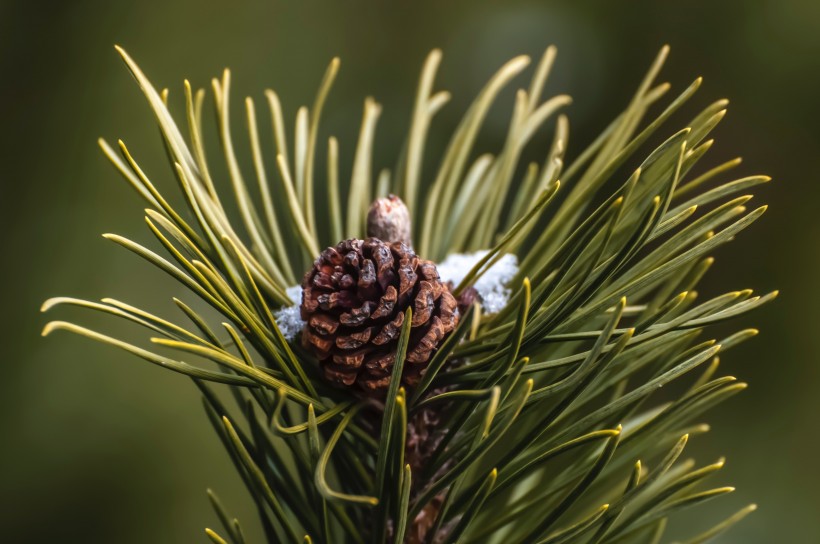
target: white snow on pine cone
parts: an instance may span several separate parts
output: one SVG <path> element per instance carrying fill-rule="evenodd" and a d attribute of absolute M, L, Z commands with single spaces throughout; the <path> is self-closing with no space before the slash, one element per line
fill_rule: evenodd
<path fill-rule="evenodd" d="M 498 312 L 506 306 L 511 295 L 511 289 L 507 286 L 518 272 L 518 261 L 516 256 L 512 254 L 505 254 L 477 280 L 474 286 L 480 298 L 483 314 L 493 314 Z M 274 317 L 283 335 L 288 341 L 292 341 L 305 325 L 300 316 L 300 309 L 302 290 L 300 284 L 287 288 L 286 293 L 295 304 L 286 306 L 275 312 Z M 460 283 L 478 261 L 487 254 L 487 249 L 467 254 L 451 254 L 437 266 L 441 280 L 445 282 L 452 282 L 456 287 Z"/>
<path fill-rule="evenodd" d="M 507 287 L 518 271 L 518 264 L 517 257 L 512 254 L 505 254 L 489 269 L 483 274 L 473 286 L 479 294 L 483 314 L 493 314 L 498 312 L 506 306 L 512 291 Z M 466 254 L 451 254 L 441 263 L 436 266 L 443 282 L 451 281 L 457 287 L 475 264 L 487 254 L 489 250 L 483 250 L 474 253 Z"/>
<path fill-rule="evenodd" d="M 301 285 L 297 285 L 287 288 L 286 293 L 291 300 L 295 302 L 293 305 L 283 307 L 274 314 L 274 318 L 279 328 L 286 340 L 292 341 L 303 328 L 304 322 L 301 318 L 300 311 L 300 307 L 302 296 L 302 289 Z"/>

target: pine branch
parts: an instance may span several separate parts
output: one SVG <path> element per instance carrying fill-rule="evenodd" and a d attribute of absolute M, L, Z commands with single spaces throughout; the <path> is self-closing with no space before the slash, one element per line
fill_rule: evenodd
<path fill-rule="evenodd" d="M 714 325 L 752 310 L 777 296 L 737 290 L 702 302 L 694 289 L 713 263 L 712 254 L 759 218 L 766 206 L 748 210 L 749 190 L 770 180 L 763 175 L 718 182 L 740 159 L 694 174 L 714 143 L 706 138 L 725 115 L 725 100 L 708 105 L 684 127 L 668 130 L 668 121 L 701 87 L 699 77 L 653 119 L 649 112 L 670 88 L 654 82 L 669 51 L 663 48 L 626 108 L 587 149 L 568 162 L 568 118 L 557 112 L 571 101 L 565 94 L 541 100 L 556 50 L 547 48 L 527 88 L 518 90 L 506 138 L 500 150 L 477 149 L 476 141 L 490 107 L 530 62 L 525 56 L 510 60 L 481 90 L 453 133 L 439 165 L 426 181 L 425 149 L 435 116 L 450 96 L 433 88 L 442 53 L 433 51 L 424 66 L 406 144 L 395 171 L 382 169 L 374 182 L 373 149 L 381 106 L 367 98 L 351 173 L 340 173 L 337 138 L 328 136 L 327 190 L 316 184 L 321 116 L 340 66 L 337 58 L 330 63 L 311 108 L 298 110 L 294 142 L 288 142 L 278 94 L 266 90 L 274 136 L 272 154 L 259 134 L 254 101 L 245 99 L 254 183 L 249 183 L 237 158 L 230 111 L 230 72 L 211 82 L 227 180 L 214 179 L 205 156 L 202 109 L 205 93 L 185 82 L 185 126 L 178 125 L 168 107 L 168 91 L 157 91 L 134 61 L 117 48 L 146 98 L 159 125 L 185 209 L 174 209 L 121 142 L 115 147 L 100 139 L 103 153 L 148 206 L 146 225 L 170 258 L 116 234 L 108 238 L 173 277 L 226 320 L 220 330 L 183 300 L 173 299 L 187 321 L 175 322 L 110 298 L 95 302 L 65 297 L 47 300 L 42 311 L 69 304 L 124 319 L 150 332 L 145 345 L 137 345 L 62 320 L 49 323 L 42 334 L 66 330 L 121 349 L 167 369 L 189 376 L 202 392 L 206 412 L 257 507 L 260 522 L 270 542 L 584 542 L 659 542 L 670 516 L 730 492 L 732 488 L 704 488 L 701 482 L 722 468 L 723 461 L 700 468 L 682 457 L 687 441 L 707 430 L 701 415 L 746 387 L 741 381 L 718 375 L 720 354 L 757 334 L 749 328 L 717 341 L 700 339 Z M 492 314 L 480 299 L 463 307 L 458 327 L 437 345 L 417 383 L 401 383 L 411 343 L 414 308 L 407 307 L 390 371 L 389 387 L 380 398 L 328 384 L 313 353 L 283 334 L 278 312 L 294 304 L 288 291 L 324 246 L 363 235 L 369 202 L 390 188 L 408 203 L 419 255 L 439 262 L 449 254 L 486 250 L 452 290 L 457 297 L 466 296 L 506 256 L 514 253 L 521 265 L 506 289 L 513 293 L 502 310 Z M 213 543 L 244 543 L 242 527 L 209 490 L 221 530 L 205 529 Z M 532 137 L 556 119 L 552 145 L 538 163 L 523 160 Z M 750 506 L 689 541 L 704 543 L 755 509 Z M 240 212 L 232 218 L 222 205 L 227 184 Z M 662 130 L 672 134 L 654 150 L 645 150 L 647 141 Z M 228 388 L 236 406 L 222 403 L 211 386 Z M 316 221 L 327 210 L 330 221 Z"/>

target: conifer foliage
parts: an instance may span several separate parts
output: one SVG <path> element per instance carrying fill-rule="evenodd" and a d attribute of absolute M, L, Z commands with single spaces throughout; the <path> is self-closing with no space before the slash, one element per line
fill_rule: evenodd
<path fill-rule="evenodd" d="M 210 492 L 219 525 L 205 530 L 212 543 L 246 543 L 243 527 L 259 523 L 269 542 L 360 543 L 657 543 L 673 515 L 733 491 L 707 482 L 724 463 L 697 464 L 683 453 L 688 441 L 705 433 L 704 412 L 744 389 L 745 384 L 720 373 L 718 356 L 756 334 L 752 328 L 712 339 L 711 326 L 758 307 L 775 296 L 742 289 L 704 300 L 694 289 L 713 264 L 713 253 L 760 217 L 766 207 L 748 207 L 750 189 L 769 180 L 764 175 L 725 180 L 739 158 L 705 170 L 700 164 L 714 142 L 707 137 L 725 115 L 726 100 L 710 104 L 683 125 L 668 127 L 701 85 L 700 77 L 669 101 L 669 84 L 654 82 L 669 51 L 663 48 L 627 105 L 579 155 L 568 157 L 567 95 L 542 99 L 556 50 L 548 48 L 515 98 L 505 140 L 498 150 L 481 149 L 477 139 L 490 108 L 531 62 L 523 55 L 506 63 L 478 93 L 442 150 L 429 150 L 428 133 L 447 129 L 432 122 L 451 95 L 434 87 L 442 53 L 433 50 L 424 64 L 404 146 L 394 151 L 395 165 L 373 172 L 379 104 L 366 98 L 350 173 L 340 171 L 338 139 L 323 133 L 320 120 L 340 62 L 331 61 L 311 106 L 298 109 L 294 128 L 287 125 L 277 93 L 265 91 L 268 112 L 260 115 L 252 97 L 245 100 L 245 119 L 238 123 L 230 117 L 231 73 L 211 82 L 221 157 L 206 156 L 206 92 L 184 84 L 184 107 L 172 117 L 168 91 L 157 90 L 127 53 L 117 48 L 151 107 L 170 161 L 169 175 L 144 172 L 124 143 L 99 142 L 106 157 L 147 204 L 145 221 L 156 242 L 150 248 L 112 233 L 104 236 L 172 277 L 185 287 L 173 301 L 180 313 L 172 321 L 118 300 L 90 301 L 64 297 L 47 300 L 43 310 L 69 304 L 130 321 L 146 331 L 146 342 L 138 345 L 67 321 L 51 321 L 43 334 L 63 329 L 115 347 L 188 377 L 201 392 L 205 411 L 258 510 L 258 519 L 238 519 Z M 373 342 L 388 326 L 324 336 L 336 317 L 318 316 L 319 299 L 292 296 L 319 257 L 344 244 L 371 260 L 384 248 L 397 260 L 394 268 L 379 269 L 373 300 L 389 299 L 402 259 L 416 263 L 415 278 L 389 307 L 367 306 L 393 325 L 379 349 L 362 355 L 366 370 L 336 378 L 347 356 L 337 342 Z M 375 198 L 396 194 L 408 205 L 413 247 L 366 241 L 367 212 Z M 518 264 L 505 306 L 490 310 L 472 290 L 498 262 L 514 258 Z M 481 255 L 456 285 L 438 281 L 434 264 L 464 252 Z M 352 283 L 369 272 L 355 254 L 326 293 L 363 296 Z M 301 304 L 312 307 L 302 316 L 310 325 L 291 340 L 275 318 L 282 309 Z M 552 143 L 537 162 L 526 163 L 532 138 L 542 130 L 552 133 Z M 754 509 L 753 504 L 688 542 L 708 541 Z M 184 206 L 171 206 L 153 179 L 175 179 Z M 423 344 L 413 324 L 423 324 L 425 334 L 437 326 L 435 343 Z M 340 385 L 348 379 L 378 386 L 375 393 Z M 234 151 L 247 145 L 252 161 L 241 165 Z M 264 116 L 273 136 L 264 139 L 258 125 Z M 211 167 L 218 159 L 226 166 L 225 180 Z"/>

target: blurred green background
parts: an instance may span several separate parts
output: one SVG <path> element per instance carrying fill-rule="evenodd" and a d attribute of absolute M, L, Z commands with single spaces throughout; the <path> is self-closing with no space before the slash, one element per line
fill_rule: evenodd
<path fill-rule="evenodd" d="M 761 327 L 762 335 L 725 357 L 723 370 L 750 382 L 750 389 L 708 417 L 714 432 L 693 441 L 691 451 L 704 463 L 726 453 L 729 462 L 721 481 L 738 485 L 736 494 L 678 521 L 677 529 L 701 527 L 753 501 L 761 508 L 719 542 L 820 542 L 820 469 L 817 318 L 812 305 L 820 300 L 818 201 L 820 197 L 820 2 L 809 0 L 651 2 L 511 1 L 318 2 L 254 1 L 5 1 L 0 2 L 0 219 L 2 223 L 2 371 L 0 385 L 0 542 L 172 543 L 205 541 L 201 527 L 215 523 L 203 490 L 212 485 L 247 523 L 254 520 L 237 477 L 203 416 L 198 396 L 189 381 L 123 354 L 65 334 L 44 341 L 39 335 L 46 318 L 38 313 L 39 304 L 49 296 L 114 297 L 173 316 L 170 295 L 182 292 L 159 272 L 98 236 L 110 230 L 148 243 L 139 199 L 98 153 L 96 137 L 123 138 L 149 172 L 170 192 L 172 183 L 152 117 L 137 88 L 112 48 L 115 42 L 127 48 L 155 83 L 180 98 L 182 77 L 203 87 L 226 66 L 233 68 L 236 127 L 243 126 L 238 107 L 245 94 L 261 99 L 264 87 L 277 88 L 291 120 L 298 106 L 310 103 L 327 62 L 338 54 L 343 68 L 326 109 L 326 125 L 340 136 L 348 168 L 365 94 L 373 95 L 385 107 L 377 143 L 378 166 L 391 165 L 407 124 L 418 72 L 428 50 L 440 46 L 445 52 L 437 87 L 450 89 L 454 96 L 436 126 L 449 129 L 485 80 L 504 61 L 522 52 L 538 56 L 549 43 L 559 46 L 559 58 L 547 92 L 570 92 L 571 152 L 590 141 L 625 104 L 660 45 L 670 43 L 673 52 L 662 76 L 679 90 L 699 74 L 706 80 L 695 101 L 700 107 L 723 96 L 732 100 L 728 117 L 717 130 L 712 163 L 742 155 L 745 160 L 737 175 L 768 173 L 775 179 L 752 202 L 772 204 L 767 216 L 720 253 L 704 289 L 783 289 L 780 299 L 737 325 Z M 491 117 L 485 144 L 496 145 L 503 137 L 511 99 Z M 100 324 L 96 318 L 82 314 L 83 323 Z M 106 330 L 119 331 L 120 323 L 105 323 Z"/>

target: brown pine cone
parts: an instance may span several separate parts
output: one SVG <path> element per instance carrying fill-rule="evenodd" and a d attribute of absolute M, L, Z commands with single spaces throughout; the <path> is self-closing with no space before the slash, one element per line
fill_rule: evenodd
<path fill-rule="evenodd" d="M 306 323 L 302 332 L 302 343 L 314 352 L 321 362 L 326 378 L 330 381 L 347 386 L 357 385 L 366 391 L 376 393 L 385 391 L 389 385 L 406 308 L 412 306 L 412 325 L 402 381 L 406 385 L 413 386 L 419 382 L 433 353 L 459 321 L 457 302 L 446 285 L 440 281 L 434 262 L 419 259 L 412 249 L 402 243 L 389 244 L 377 238 L 351 239 L 324 250 L 304 278 L 301 310 L 301 317 Z"/>

